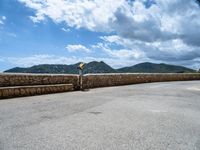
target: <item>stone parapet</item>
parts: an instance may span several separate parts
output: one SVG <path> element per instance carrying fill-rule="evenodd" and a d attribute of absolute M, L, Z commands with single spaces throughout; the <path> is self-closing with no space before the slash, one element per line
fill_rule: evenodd
<path fill-rule="evenodd" d="M 76 90 L 76 85 L 78 85 L 78 75 L 72 75 L 54 74 L 6 74 L 2 73 L 1 75 L 0 73 L 0 87 L 18 86 L 35 85 L 41 85 L 58 84 L 73 84 L 75 87 Z"/>
<path fill-rule="evenodd" d="M 1 87 L 0 90 L 0 99 L 9 98 L 18 97 L 29 96 L 38 95 L 47 94 L 56 93 L 72 91 L 74 90 L 74 88 L 72 84 L 60 84 L 56 85 L 47 85 L 27 86 L 23 86 L 7 87 Z"/>
<path fill-rule="evenodd" d="M 84 76 L 83 81 L 83 87 L 86 88 L 93 88 L 102 87 L 115 86 L 126 85 L 142 83 L 158 82 L 177 81 L 197 80 L 200 80 L 200 74 L 198 73 L 135 73 L 137 74 L 132 73 L 129 73 L 125 74 L 89 74 Z"/>
<path fill-rule="evenodd" d="M 62 75 L 54 74 L 56 75 L 44 74 L 0 74 L 0 99 L 5 98 L 36 95 L 53 93 L 70 91 L 74 90 L 78 90 L 80 86 L 79 83 L 79 75 Z M 137 74 L 131 73 L 126 73 L 128 74 L 122 73 L 124 74 L 88 74 L 83 76 L 83 88 L 85 89 L 103 87 L 113 86 L 128 85 L 142 83 L 158 82 L 179 81 L 196 80 L 200 80 L 200 73 L 135 73 Z"/>

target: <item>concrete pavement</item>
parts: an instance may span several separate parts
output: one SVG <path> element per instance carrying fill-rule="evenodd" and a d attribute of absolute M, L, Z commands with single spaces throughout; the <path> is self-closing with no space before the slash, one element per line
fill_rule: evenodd
<path fill-rule="evenodd" d="M 144 84 L 94 89 L 84 92 L 80 91 L 76 92 L 57 94 L 30 97 L 2 100 L 0 102 L 0 150 L 135 150 L 133 149 L 142 150 L 200 150 L 200 81 L 187 81 L 185 82 L 172 82 Z"/>

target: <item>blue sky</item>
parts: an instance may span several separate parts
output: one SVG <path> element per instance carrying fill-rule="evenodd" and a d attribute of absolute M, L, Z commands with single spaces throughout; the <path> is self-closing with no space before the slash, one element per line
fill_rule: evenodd
<path fill-rule="evenodd" d="M 10 68 L 18 66 L 23 67 L 27 67 L 39 64 L 71 64 L 82 61 L 87 62 L 95 60 L 99 61 L 103 61 L 116 68 L 133 65 L 142 62 L 148 61 L 158 63 L 167 63 L 181 65 L 194 68 L 200 68 L 200 10 L 199 6 L 195 0 L 126 0 L 103 0 L 83 1 L 79 0 L 75 1 L 69 0 L 0 0 L 0 72 Z"/>

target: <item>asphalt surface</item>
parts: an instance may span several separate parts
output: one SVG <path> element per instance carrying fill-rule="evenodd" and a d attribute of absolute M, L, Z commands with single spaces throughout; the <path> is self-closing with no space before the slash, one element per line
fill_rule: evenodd
<path fill-rule="evenodd" d="M 0 102 L 0 150 L 168 150 L 200 150 L 200 81 L 190 81 L 186 82 L 176 82 L 160 83 L 142 84 L 126 86 L 105 88 L 94 89 L 84 92 L 76 92 L 30 97 L 2 100 Z"/>

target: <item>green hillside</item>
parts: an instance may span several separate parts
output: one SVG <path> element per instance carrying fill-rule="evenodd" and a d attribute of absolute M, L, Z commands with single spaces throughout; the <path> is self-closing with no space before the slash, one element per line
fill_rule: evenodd
<path fill-rule="evenodd" d="M 94 62 L 87 63 L 85 66 L 84 72 L 85 74 L 88 73 L 187 73 L 194 72 L 196 71 L 182 66 L 178 66 L 165 64 L 157 64 L 146 62 L 147 63 L 142 63 L 129 67 L 125 67 L 118 69 L 114 69 L 102 61 L 98 62 L 96 61 L 92 61 Z M 7 70 L 4 72 L 17 73 L 43 73 L 62 74 L 78 74 L 78 70 L 77 67 L 78 67 L 80 63 L 76 63 L 78 64 L 66 65 L 46 64 L 42 65 L 38 65 L 26 68 L 20 68 L 18 67 Z"/>
<path fill-rule="evenodd" d="M 146 62 L 145 63 L 141 63 L 130 67 L 126 67 L 118 69 L 117 70 L 118 72 L 122 72 L 139 73 L 185 73 L 194 72 L 196 71 L 182 66 L 178 66 L 165 64 L 161 63 L 163 64 L 157 64 Z"/>
<path fill-rule="evenodd" d="M 3 72 L 18 73 L 45 73 L 62 74 L 78 74 L 78 70 L 77 67 L 78 67 L 80 63 L 76 63 L 78 64 L 68 65 L 60 65 L 50 64 L 38 65 L 26 68 L 18 68 L 20 67 L 13 68 L 5 71 Z M 85 66 L 84 73 L 111 73 L 116 72 L 115 69 L 114 69 L 105 63 L 101 61 L 102 62 L 92 61 L 94 62 L 87 63 Z"/>

